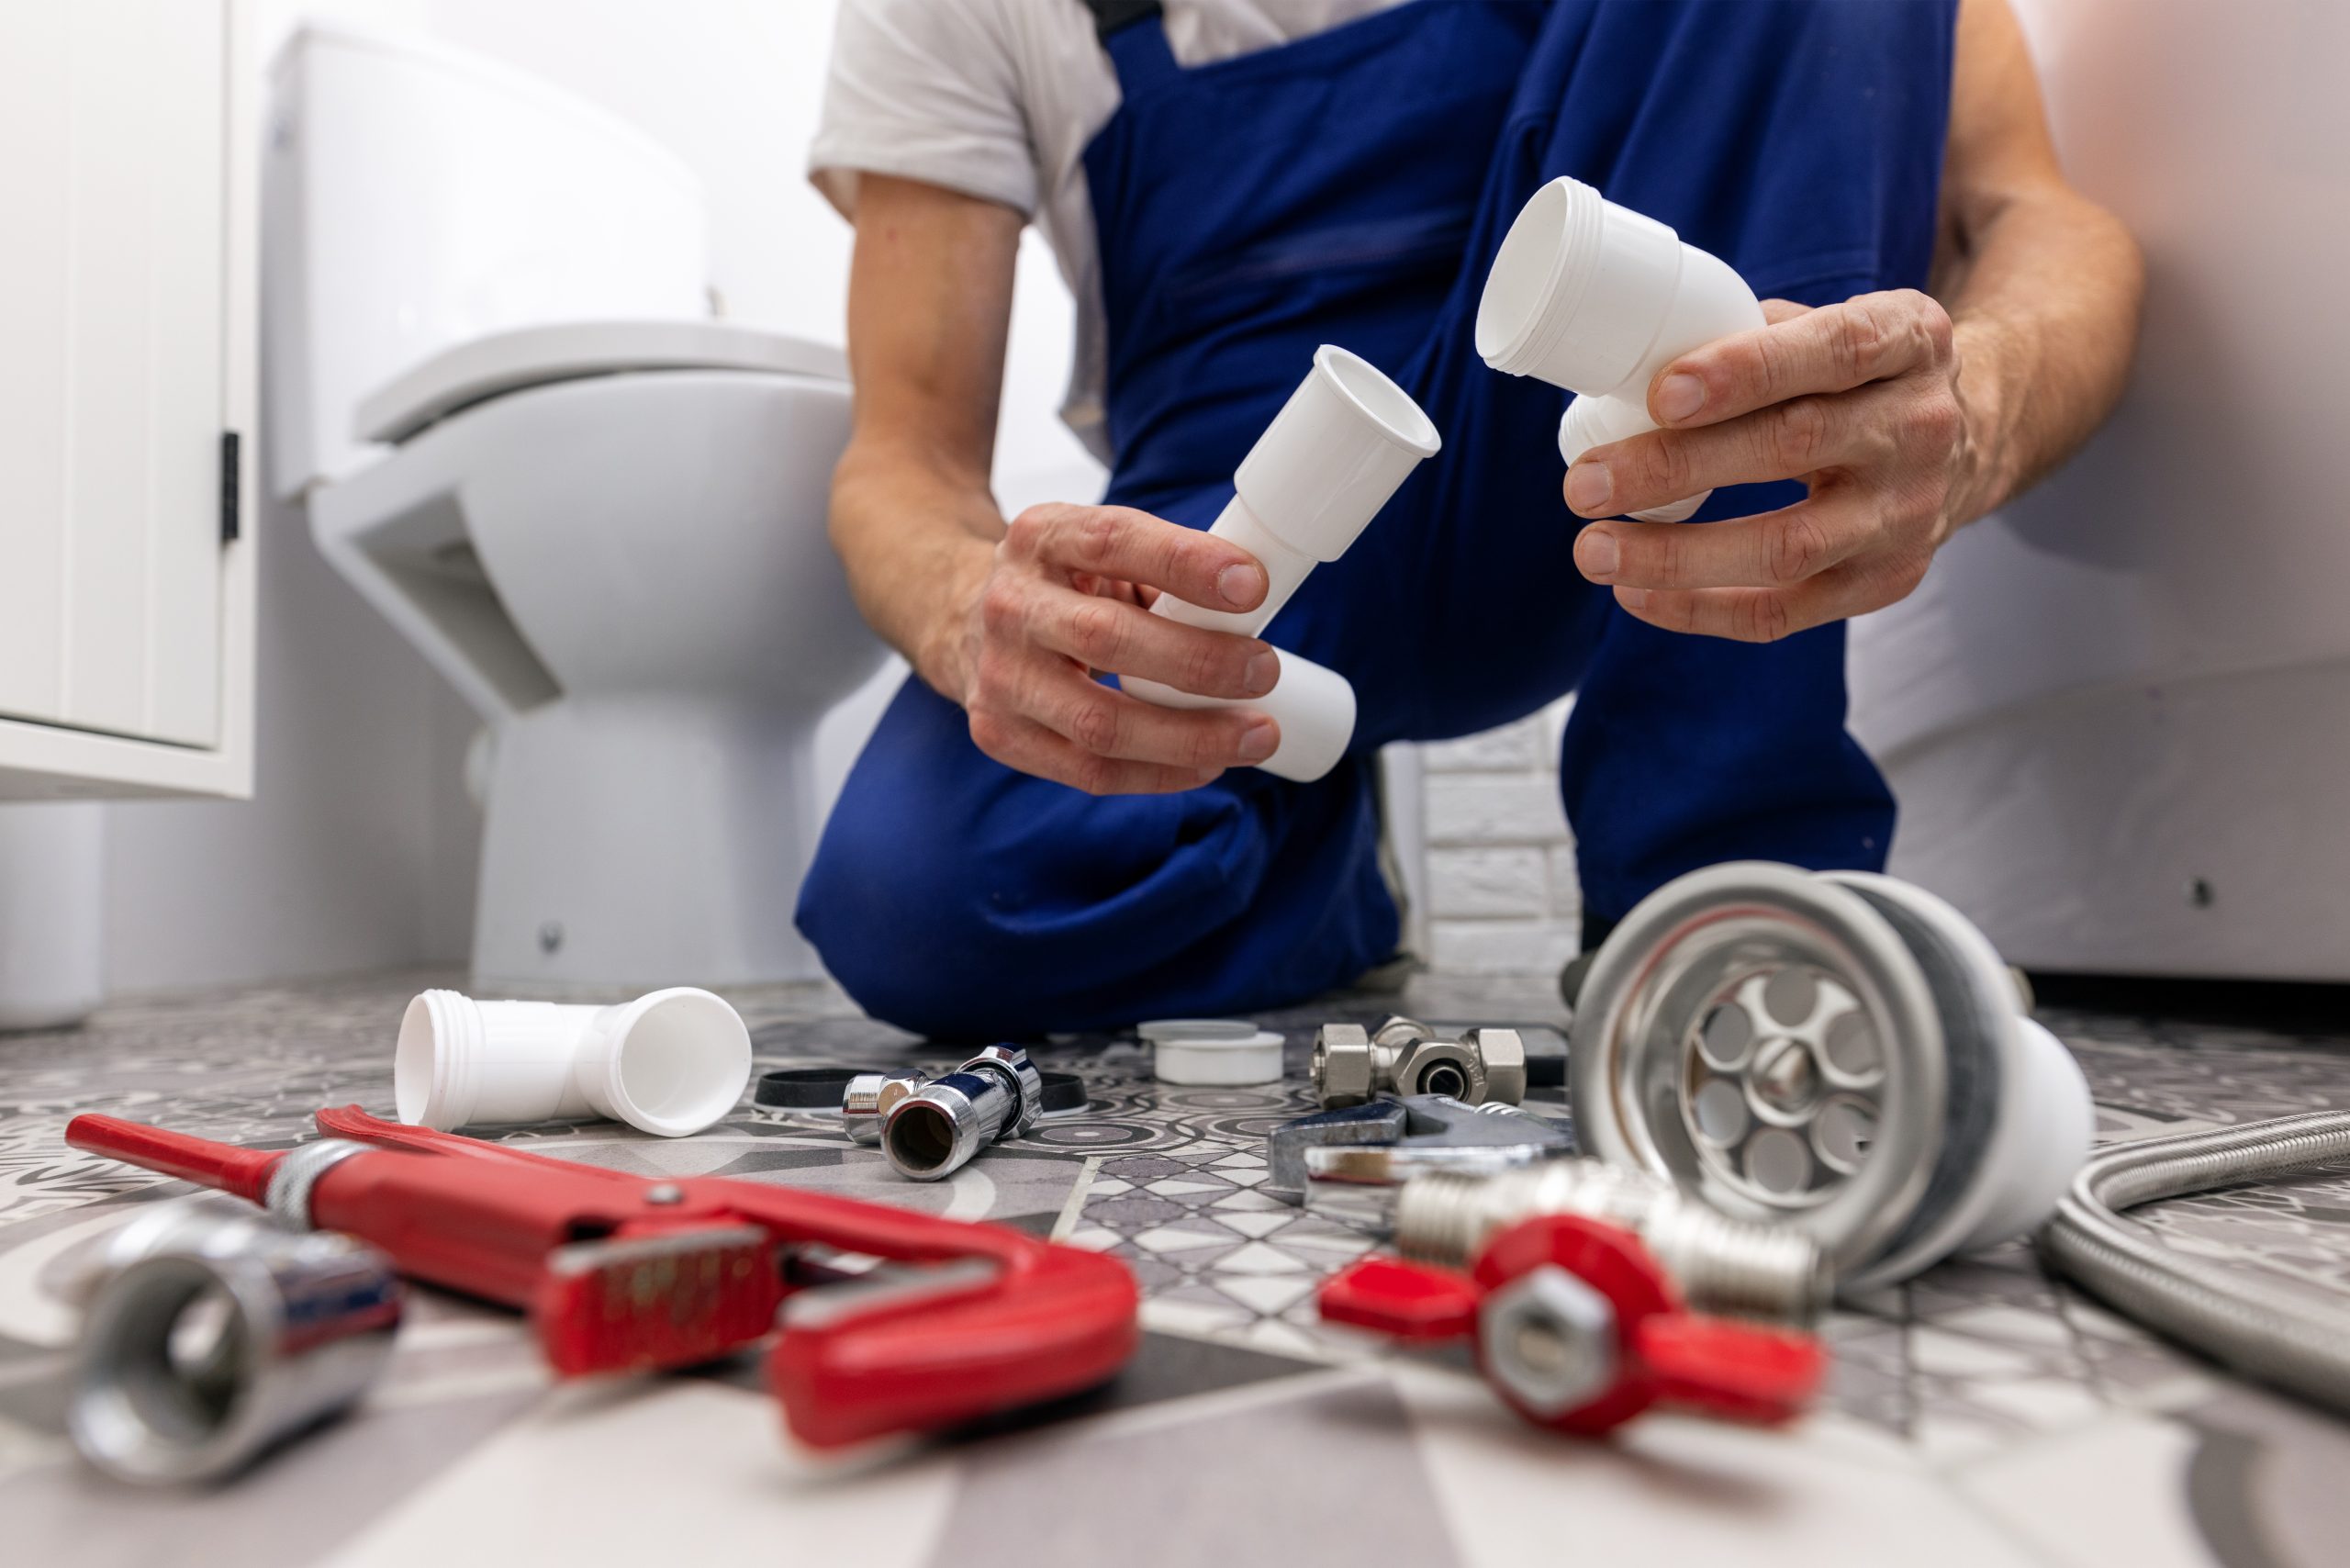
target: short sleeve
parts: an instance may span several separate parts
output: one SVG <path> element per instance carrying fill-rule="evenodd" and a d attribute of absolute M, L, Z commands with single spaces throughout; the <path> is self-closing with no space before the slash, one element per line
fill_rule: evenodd
<path fill-rule="evenodd" d="M 933 184 L 1033 214 L 1039 197 L 1035 157 L 1024 110 L 1001 0 L 841 0 L 820 127 L 808 158 L 809 177 L 844 216 L 853 216 L 858 174 L 877 173 Z"/>

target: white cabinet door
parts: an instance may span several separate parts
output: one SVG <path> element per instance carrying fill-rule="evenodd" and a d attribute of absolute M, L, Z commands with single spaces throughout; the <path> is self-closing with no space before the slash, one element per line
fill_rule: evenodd
<path fill-rule="evenodd" d="M 87 784 L 237 790 L 239 767 L 210 779 L 196 756 L 148 758 L 164 747 L 215 753 L 242 744 L 241 700 L 228 693 L 248 639 L 225 635 L 224 613 L 249 607 L 249 566 L 223 538 L 224 434 L 234 429 L 249 446 L 251 301 L 243 293 L 250 246 L 243 104 L 251 94 L 233 0 L 0 0 L 0 794 L 18 793 L 44 769 Z M 32 733 L 35 726 L 80 734 L 82 745 Z"/>

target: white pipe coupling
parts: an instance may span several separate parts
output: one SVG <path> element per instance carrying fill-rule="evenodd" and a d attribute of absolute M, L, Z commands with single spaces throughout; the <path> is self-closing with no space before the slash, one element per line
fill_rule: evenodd
<path fill-rule="evenodd" d="M 1365 360 L 1332 344 L 1318 348 L 1313 367 L 1235 471 L 1235 496 L 1209 532 L 1248 550 L 1266 568 L 1269 590 L 1259 608 L 1243 613 L 1211 610 L 1162 593 L 1153 610 L 1186 624 L 1253 637 L 1262 632 L 1315 565 L 1339 558 L 1420 462 L 1438 451 L 1442 442 L 1433 423 L 1406 393 Z M 1280 745 L 1259 767 L 1301 783 L 1323 777 L 1342 758 L 1353 731 L 1357 711 L 1352 689 L 1343 677 L 1291 652 L 1281 651 L 1281 674 L 1270 694 L 1244 701 L 1200 697 L 1149 680 L 1125 679 L 1123 689 L 1154 703 L 1177 708 L 1249 707 L 1271 716 L 1281 727 Z"/>
<path fill-rule="evenodd" d="M 692 1135 L 719 1121 L 739 1103 L 751 1072 L 752 1050 L 747 1028 L 731 1004 L 705 990 L 672 987 L 613 1007 L 472 999 L 450 990 L 427 991 L 412 1000 L 403 1019 L 396 1054 L 395 1095 L 399 1120 L 444 1131 L 470 1126 L 610 1118 L 665 1137 Z"/>
<path fill-rule="evenodd" d="M 1758 300 L 1736 271 L 1708 252 L 1684 243 L 1671 228 L 1605 199 L 1595 188 L 1563 177 L 1543 185 L 1520 211 L 1500 247 L 1483 289 L 1475 327 L 1475 347 L 1492 369 L 1535 377 L 1577 394 L 1558 428 L 1561 454 L 1570 466 L 1590 449 L 1659 428 L 1645 405 L 1651 383 L 1666 364 L 1707 342 L 1765 325 Z M 1684 521 L 1710 492 L 1632 515 L 1647 521 Z"/>

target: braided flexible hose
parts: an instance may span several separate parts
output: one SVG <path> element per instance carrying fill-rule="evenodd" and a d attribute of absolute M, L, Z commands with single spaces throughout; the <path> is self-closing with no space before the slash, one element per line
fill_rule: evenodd
<path fill-rule="evenodd" d="M 2178 1252 L 2154 1240 L 2152 1233 L 2121 1220 L 2118 1212 L 2145 1203 L 2263 1178 L 2296 1173 L 2350 1159 L 2350 1112 L 2316 1112 L 2237 1126 L 2121 1144 L 2098 1152 L 2085 1165 L 2038 1240 L 2051 1266 L 2121 1313 L 2188 1344 L 2249 1377 L 2350 1414 L 2350 1313 L 2323 1307 L 2293 1293 Z"/>

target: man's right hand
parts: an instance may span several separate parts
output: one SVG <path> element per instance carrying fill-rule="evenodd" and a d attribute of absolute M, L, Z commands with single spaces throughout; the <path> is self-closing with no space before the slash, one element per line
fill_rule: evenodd
<path fill-rule="evenodd" d="M 972 739 L 986 755 L 1008 766 L 1096 794 L 1163 792 L 1195 788 L 1230 767 L 1259 763 L 1279 745 L 1276 722 L 1247 708 L 1174 710 L 1147 703 L 1097 681 L 1097 672 L 1147 678 L 1201 696 L 1244 700 L 1268 694 L 1279 678 L 1279 658 L 1262 640 L 1187 626 L 1147 610 L 1159 591 L 1208 609 L 1246 611 L 1262 602 L 1269 579 L 1254 555 L 1222 540 L 1127 508 L 1049 504 L 1020 513 L 988 557 L 977 557 L 964 593 L 959 637 L 949 637 L 931 679 L 967 709 Z"/>
<path fill-rule="evenodd" d="M 1223 541 L 1131 509 L 1047 504 L 1004 523 L 989 486 L 1022 213 L 968 195 L 869 173 L 858 176 L 849 304 L 849 350 L 856 388 L 852 438 L 834 473 L 831 530 L 861 612 L 934 689 L 966 708 L 974 742 L 998 762 L 1099 795 L 1193 789 L 1228 767 L 1270 757 L 1280 739 L 1274 721 L 1249 709 L 1166 710 L 1098 683 L 1095 671 L 1143 678 L 1199 696 L 1244 701 L 1268 694 L 1279 678 L 1278 656 L 1260 640 L 1192 627 L 1147 612 L 1159 591 L 1210 610 L 1246 611 L 1263 602 L 1269 579 L 1254 556 Z"/>

